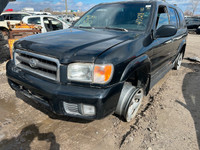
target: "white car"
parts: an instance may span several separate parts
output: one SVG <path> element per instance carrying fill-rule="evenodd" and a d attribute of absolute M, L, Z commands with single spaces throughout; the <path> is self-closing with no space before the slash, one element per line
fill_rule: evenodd
<path fill-rule="evenodd" d="M 73 22 L 77 21 L 80 17 L 76 16 L 72 14 L 67 14 L 69 15 L 65 15 L 64 18 L 66 20 L 69 22 Z"/>
<path fill-rule="evenodd" d="M 35 15 L 53 15 L 51 13 L 47 12 L 37 12 L 33 11 L 35 12 L 29 12 L 30 14 Z"/>
<path fill-rule="evenodd" d="M 9 32 L 9 28 L 8 28 L 7 24 L 9 21 L 11 25 L 14 25 L 21 22 L 23 18 L 23 17 L 28 16 L 32 15 L 31 14 L 24 12 L 5 12 L 1 14 L 0 17 L 0 31 L 2 31 L 4 38 L 5 39 L 9 38 L 8 37 Z"/>
<path fill-rule="evenodd" d="M 42 26 L 42 33 L 58 30 L 65 29 L 69 28 L 69 25 L 63 21 L 59 20 L 55 17 L 54 16 L 42 15 L 36 15 L 32 16 L 28 16 L 24 17 L 22 21 L 25 23 L 29 24 L 33 24 Z"/>

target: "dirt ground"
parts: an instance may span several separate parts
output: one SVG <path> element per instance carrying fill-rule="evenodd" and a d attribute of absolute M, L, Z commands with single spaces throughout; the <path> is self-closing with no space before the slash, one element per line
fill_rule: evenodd
<path fill-rule="evenodd" d="M 142 107 L 139 114 L 133 122 L 127 123 L 114 115 L 112 115 L 102 120 L 90 122 L 73 118 L 63 118 L 56 116 L 34 103 L 20 95 L 16 96 L 14 91 L 8 86 L 7 80 L 5 74 L 5 62 L 0 58 L 1 63 L 0 68 L 0 150 L 7 150 L 59 150 L 115 150 L 119 149 L 124 150 L 198 150 L 200 146 L 200 63 L 188 61 L 189 60 L 184 59 L 182 68 L 178 71 L 172 70 L 151 90 L 149 96 L 145 97 Z M 200 35 L 189 35 L 185 58 L 192 56 L 200 57 Z M 0 48 L 1 52 L 0 56 L 2 56 L 3 49 L 2 46 Z M 22 100 L 17 97 L 24 98 Z"/>

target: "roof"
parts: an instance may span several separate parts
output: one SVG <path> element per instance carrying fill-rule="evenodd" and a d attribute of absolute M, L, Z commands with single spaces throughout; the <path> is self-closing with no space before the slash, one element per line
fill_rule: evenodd
<path fill-rule="evenodd" d="M 57 18 L 55 16 L 51 15 L 32 15 L 30 16 L 24 16 L 27 17 L 52 17 Z"/>
<path fill-rule="evenodd" d="M 7 14 L 28 14 L 31 15 L 29 13 L 23 12 L 16 12 L 10 11 L 12 12 L 4 12 L 0 15 Z"/>
<path fill-rule="evenodd" d="M 163 5 L 167 5 L 173 7 L 177 7 L 173 5 L 175 4 L 170 4 L 161 0 L 142 0 L 138 1 L 140 0 L 134 1 L 130 1 L 126 0 L 128 1 L 113 2 L 109 3 L 99 3 L 102 4 L 119 4 L 134 3 L 147 3 L 152 4 Z"/>

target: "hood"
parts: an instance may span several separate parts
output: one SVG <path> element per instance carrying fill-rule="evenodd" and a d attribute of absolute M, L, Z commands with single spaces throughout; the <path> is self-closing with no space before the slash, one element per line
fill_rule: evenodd
<path fill-rule="evenodd" d="M 107 30 L 81 30 L 75 29 L 69 28 L 71 29 L 62 30 L 41 34 L 30 36 L 19 40 L 15 45 L 16 48 L 23 49 L 37 53 L 45 55 L 48 55 L 59 59 L 61 63 L 69 63 L 75 61 L 94 62 L 97 56 L 112 47 L 127 40 L 131 37 L 133 38 L 135 34 L 130 36 L 130 33 L 124 32 L 111 32 Z"/>

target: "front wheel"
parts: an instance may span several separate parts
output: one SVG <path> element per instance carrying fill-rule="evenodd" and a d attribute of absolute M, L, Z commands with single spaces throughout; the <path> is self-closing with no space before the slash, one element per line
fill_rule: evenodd
<path fill-rule="evenodd" d="M 144 92 L 143 88 L 138 88 L 134 86 L 129 82 L 125 82 L 125 83 L 121 92 L 121 94 L 118 103 L 115 113 L 119 115 L 120 116 L 124 117 L 124 119 L 128 122 L 132 121 L 136 115 L 140 107 L 144 96 Z"/>
<path fill-rule="evenodd" d="M 138 89 L 131 95 L 129 100 L 125 109 L 124 116 L 125 120 L 128 122 L 132 121 L 135 117 L 140 107 L 144 96 L 144 92 L 142 88 Z"/>

